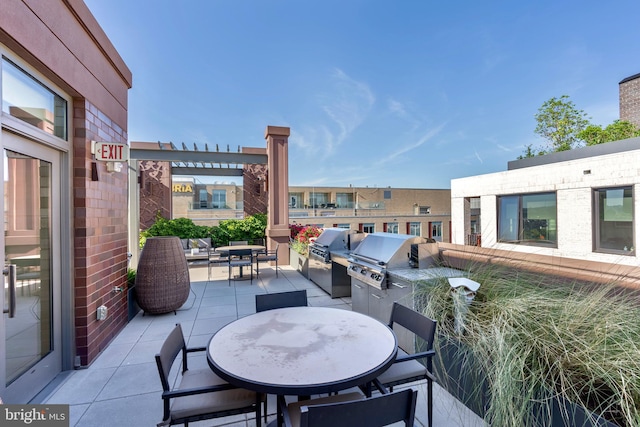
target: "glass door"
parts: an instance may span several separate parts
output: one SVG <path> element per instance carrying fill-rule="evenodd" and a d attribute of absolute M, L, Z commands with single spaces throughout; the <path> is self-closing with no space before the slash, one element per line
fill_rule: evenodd
<path fill-rule="evenodd" d="M 57 153 L 21 137 L 2 131 L 3 153 L 3 211 L 4 215 L 3 230 L 4 279 L 3 314 L 0 326 L 0 337 L 4 343 L 0 347 L 0 394 L 5 403 L 27 403 L 61 371 L 60 318 L 60 296 L 59 269 L 55 267 L 54 258 L 60 256 L 52 242 L 59 242 L 59 229 L 56 225 L 60 207 L 59 197 L 54 200 L 54 194 L 60 194 L 55 177 L 60 175 Z"/>

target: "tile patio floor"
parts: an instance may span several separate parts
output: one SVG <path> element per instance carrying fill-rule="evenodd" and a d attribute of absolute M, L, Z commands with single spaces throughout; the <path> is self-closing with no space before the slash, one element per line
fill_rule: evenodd
<path fill-rule="evenodd" d="M 147 315 L 138 314 L 108 346 L 92 365 L 85 369 L 63 373 L 64 379 L 54 390 L 39 400 L 43 403 L 57 403 L 70 404 L 70 425 L 78 427 L 127 426 L 155 426 L 162 418 L 161 386 L 154 358 L 166 336 L 177 322 L 182 324 L 188 346 L 205 346 L 211 335 L 222 326 L 240 317 L 255 313 L 255 294 L 307 289 L 309 306 L 333 306 L 350 310 L 350 298 L 332 299 L 323 291 L 289 266 L 280 266 L 278 279 L 272 266 L 260 265 L 260 278 L 254 277 L 253 285 L 248 281 L 235 281 L 228 287 L 226 267 L 213 267 L 212 281 L 207 279 L 207 266 L 190 267 L 191 282 L 193 291 L 185 305 L 177 314 Z M 482 420 L 435 384 L 434 389 L 434 427 L 479 427 L 484 425 Z M 249 414 L 216 419 L 190 424 L 199 427 L 210 426 L 255 427 L 255 419 Z M 416 426 L 426 426 L 426 387 L 420 383 L 411 385 L 419 389 Z M 205 353 L 196 353 L 190 357 L 189 367 L 207 367 Z M 275 396 L 269 396 L 269 421 L 275 418 Z"/>

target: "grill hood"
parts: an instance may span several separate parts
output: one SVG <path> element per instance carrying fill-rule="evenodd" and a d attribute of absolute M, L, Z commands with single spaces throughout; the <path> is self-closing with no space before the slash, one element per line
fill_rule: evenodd
<path fill-rule="evenodd" d="M 411 249 L 411 244 L 425 243 L 425 239 L 417 236 L 401 234 L 383 233 L 379 232 L 369 234 L 362 240 L 357 248 L 351 253 L 351 257 L 357 260 L 363 261 L 369 264 L 377 265 L 381 268 L 405 268 L 409 266 L 409 257 Z"/>

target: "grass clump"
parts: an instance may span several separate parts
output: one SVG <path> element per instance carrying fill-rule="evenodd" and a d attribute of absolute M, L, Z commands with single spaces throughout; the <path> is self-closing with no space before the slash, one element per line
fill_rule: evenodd
<path fill-rule="evenodd" d="M 620 426 L 640 426 L 640 310 L 637 293 L 622 291 L 613 284 L 607 285 L 584 284 L 524 273 L 495 266 L 476 268 L 468 277 L 482 284 L 466 315 L 463 335 L 454 331 L 451 291 L 447 282 L 419 287 L 417 298 L 424 303 L 424 314 L 439 321 L 436 349 L 448 339 L 459 340 L 467 347 L 476 367 L 486 380 L 487 400 L 485 421 L 494 426 L 526 426 L 543 425 L 550 416 L 552 399 L 564 399 L 576 403 Z M 575 425 L 570 412 L 560 409 L 566 425 Z M 542 420 L 534 421 L 531 415 L 535 411 Z"/>

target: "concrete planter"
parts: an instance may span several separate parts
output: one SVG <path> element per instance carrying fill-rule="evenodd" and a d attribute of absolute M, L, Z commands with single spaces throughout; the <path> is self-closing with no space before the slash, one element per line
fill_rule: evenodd
<path fill-rule="evenodd" d="M 308 257 L 300 254 L 294 250 L 290 248 L 290 265 L 295 269 L 301 273 L 305 278 L 309 279 L 308 268 L 309 270 L 309 261 Z"/>

